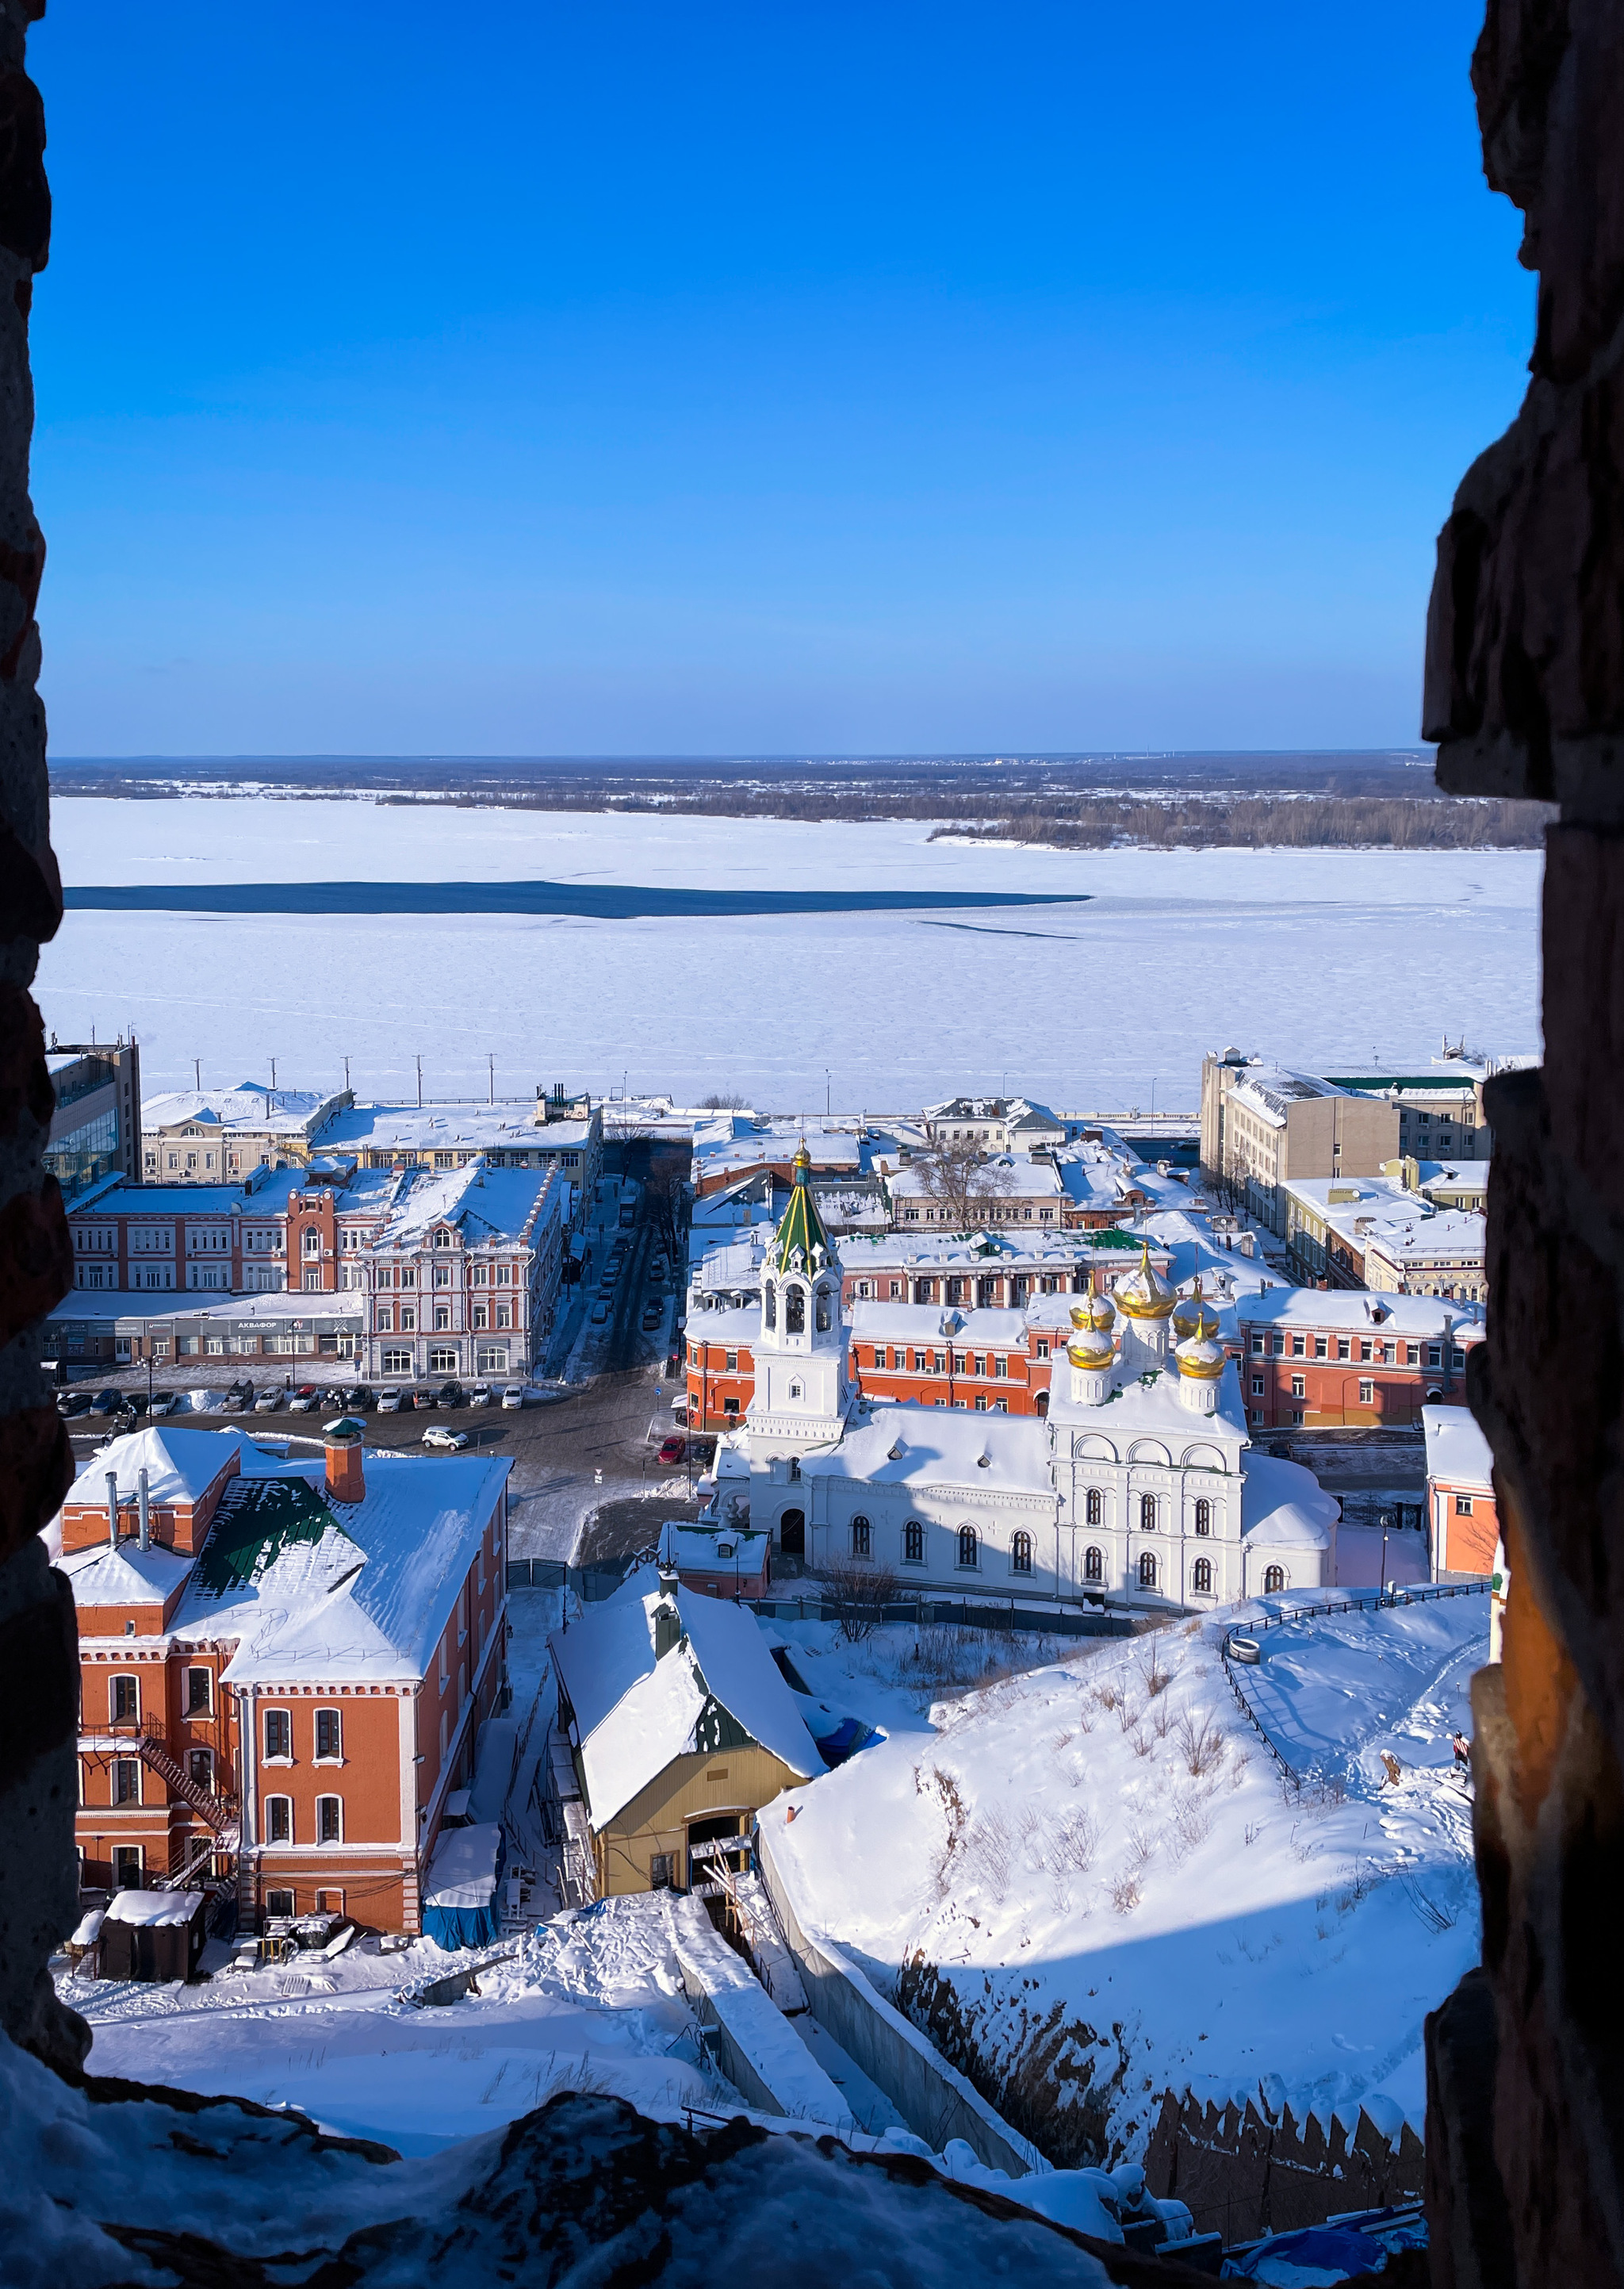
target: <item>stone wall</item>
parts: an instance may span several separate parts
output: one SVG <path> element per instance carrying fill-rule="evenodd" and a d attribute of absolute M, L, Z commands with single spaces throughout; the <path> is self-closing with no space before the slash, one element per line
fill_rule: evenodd
<path fill-rule="evenodd" d="M 1608 0 L 1491 0 L 1473 68 L 1488 177 L 1525 215 L 1522 260 L 1540 275 L 1530 386 L 1517 420 L 1468 471 L 1442 536 L 1429 623 L 1424 732 L 1440 743 L 1438 781 L 1452 792 L 1555 797 L 1562 815 L 1548 834 L 1544 928 L 1544 1070 L 1497 1079 L 1485 1095 L 1497 1144 L 1489 1192 L 1490 1334 L 1468 1370 L 1468 1397 L 1493 1446 L 1509 1575 L 1503 1660 L 1475 1680 L 1476 1846 L 1485 1923 L 1484 1964 L 1429 2022 L 1429 2194 L 1436 2285 L 1624 2283 L 1624 1990 L 1616 1905 L 1624 1888 L 1624 12 Z"/>
<path fill-rule="evenodd" d="M 68 1584 L 49 1568 L 38 1536 L 72 1478 L 71 1448 L 37 1368 L 37 1321 L 70 1285 L 71 1264 L 66 1221 L 56 1180 L 44 1176 L 41 1158 L 53 1108 L 39 1016 L 29 993 L 41 942 L 52 935 L 61 917 L 60 884 L 49 841 L 44 713 L 36 688 L 41 648 L 35 614 L 45 551 L 28 490 L 33 409 L 28 336 L 34 277 L 47 261 L 51 213 L 42 102 L 24 68 L 26 27 L 43 12 L 43 0 L 0 0 L 0 1674 L 7 1693 L 0 1735 L 0 2028 L 54 2065 L 77 2066 L 89 2043 L 82 2022 L 55 2003 L 44 1964 L 77 1918 L 72 1826 L 76 1799 L 76 1635 Z"/>

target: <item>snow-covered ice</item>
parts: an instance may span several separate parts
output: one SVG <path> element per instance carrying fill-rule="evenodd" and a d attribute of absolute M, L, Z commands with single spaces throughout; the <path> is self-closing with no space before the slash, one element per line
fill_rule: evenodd
<path fill-rule="evenodd" d="M 217 1082 L 266 1076 L 271 1057 L 291 1086 L 334 1085 L 346 1052 L 361 1094 L 410 1097 L 420 1052 L 429 1096 L 484 1095 L 493 1053 L 498 1091 L 517 1095 L 557 1077 L 593 1089 L 666 1089 L 689 1101 L 714 1087 L 784 1113 L 836 1107 L 902 1110 L 975 1084 L 1015 1087 L 1073 1108 L 1195 1107 L 1202 1051 L 1235 1041 L 1314 1070 L 1425 1064 L 1445 1030 L 1497 1054 L 1538 1049 L 1538 852 L 1062 851 L 929 841 L 927 822 L 842 824 L 384 807 L 356 802 L 59 800 L 52 827 L 68 884 L 246 881 L 545 879 L 744 889 L 840 888 L 1047 892 L 1089 902 L 1047 908 L 610 921 L 517 917 L 196 915 L 74 911 L 42 957 L 37 994 L 61 1039 L 135 1027 L 147 1089 L 190 1084 L 195 1057 Z M 750 1020 L 791 994 L 816 1013 L 813 1033 Z"/>

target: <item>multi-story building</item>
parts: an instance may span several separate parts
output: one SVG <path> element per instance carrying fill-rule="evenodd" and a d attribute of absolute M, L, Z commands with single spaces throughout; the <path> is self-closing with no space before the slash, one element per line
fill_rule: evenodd
<path fill-rule="evenodd" d="M 279 1284 L 267 1292 L 223 1296 L 207 1290 L 163 1293 L 73 1290 L 48 1317 L 44 1332 L 47 1356 L 53 1368 L 104 1363 L 115 1367 L 148 1363 L 157 1375 L 191 1360 L 229 1360 L 244 1371 L 268 1368 L 272 1375 L 295 1376 L 311 1364 L 354 1360 L 360 1352 L 363 1314 L 361 1295 L 303 1296 Z"/>
<path fill-rule="evenodd" d="M 1482 1312 L 1424 1297 L 1280 1287 L 1245 1296 L 1236 1304 L 1247 1422 L 1255 1429 L 1418 1425 L 1430 1402 L 1462 1399 L 1467 1352 L 1483 1335 Z"/>
<path fill-rule="evenodd" d="M 142 1174 L 140 1143 L 141 1110 L 139 1049 L 133 1038 L 108 1044 L 64 1045 L 53 1037 L 46 1060 L 56 1103 L 44 1158 L 45 1169 L 58 1179 L 65 1200 L 70 1203 L 91 1187 L 115 1175 L 134 1184 Z"/>
<path fill-rule="evenodd" d="M 1444 1057 L 1426 1074 L 1369 1074 L 1333 1077 L 1328 1085 L 1389 1104 L 1398 1113 L 1398 1153 L 1413 1157 L 1487 1160 L 1492 1152 L 1492 1133 L 1484 1112 L 1483 1089 L 1494 1067 L 1456 1057 Z"/>
<path fill-rule="evenodd" d="M 115 1442 L 82 1472 L 52 1530 L 76 1606 L 81 1675 L 77 1835 L 83 1886 L 107 1889 L 234 1878 L 244 1918 L 328 1911 L 365 1926 L 416 1932 L 450 1792 L 471 1777 L 479 1725 L 495 1709 L 504 1683 L 507 1461 L 363 1453 L 358 1423 L 331 1430 L 323 1458 L 274 1457 L 238 1433 L 154 1427 Z"/>
<path fill-rule="evenodd" d="M 492 1168 L 479 1158 L 451 1172 L 413 1176 L 400 1190 L 366 1253 L 364 1373 L 389 1381 L 426 1376 L 501 1380 L 529 1372 L 552 1331 L 565 1252 L 567 1183 L 558 1171 Z"/>
<path fill-rule="evenodd" d="M 1420 1203 L 1389 1174 L 1366 1178 L 1300 1178 L 1285 1184 L 1286 1237 L 1292 1270 L 1302 1283 L 1362 1289 L 1367 1285 L 1365 1257 L 1369 1232 L 1385 1219 L 1416 1212 Z"/>
<path fill-rule="evenodd" d="M 897 1164 L 898 1155 L 889 1138 L 874 1137 L 862 1128 L 806 1129 L 789 1122 L 744 1125 L 729 1121 L 712 1131 L 698 1130 L 694 1138 L 693 1164 L 696 1192 L 703 1198 L 752 1179 L 766 1179 L 780 1189 L 789 1188 L 795 1154 L 805 1149 L 815 1184 L 849 1184 Z"/>
<path fill-rule="evenodd" d="M 323 1137 L 323 1152 L 362 1168 L 450 1172 L 478 1161 L 490 1171 L 555 1173 L 568 1223 L 583 1224 L 602 1172 L 603 1111 L 583 1097 L 567 1097 L 557 1086 L 550 1095 L 538 1093 L 533 1104 L 442 1103 L 421 1106 L 378 1104 L 352 1105 L 332 1121 Z"/>
<path fill-rule="evenodd" d="M 1452 1575 L 1491 1575 L 1499 1569 L 1501 1535 L 1491 1448 L 1474 1418 L 1462 1405 L 1428 1406 L 1423 1417 L 1426 1440 L 1428 1529 L 1432 1578 Z"/>
<path fill-rule="evenodd" d="M 1116 1228 L 1026 1233 L 981 1232 L 968 1239 L 920 1230 L 844 1238 L 840 1248 L 843 1300 L 848 1308 L 865 1301 L 950 1304 L 977 1309 L 1021 1309 L 1035 1296 L 1096 1291 L 1110 1288 L 1120 1273 L 1139 1260 L 1143 1241 Z M 1165 1275 L 1169 1260 L 1168 1250 L 1151 1241 L 1151 1262 Z"/>
<path fill-rule="evenodd" d="M 299 1182 L 296 1174 L 266 1168 L 244 1182 L 207 1184 L 130 1182 L 116 1176 L 91 1190 L 72 1205 L 68 1215 L 76 1291 L 123 1291 L 133 1296 L 171 1292 L 227 1294 L 281 1290 L 286 1284 L 286 1209 Z"/>
<path fill-rule="evenodd" d="M 178 1184 L 242 1181 L 258 1168 L 298 1168 L 310 1160 L 316 1140 L 337 1113 L 352 1103 L 351 1091 L 290 1091 L 245 1082 L 221 1091 L 170 1091 L 147 1098 L 141 1106 L 142 1173 L 147 1182 Z"/>
<path fill-rule="evenodd" d="M 1300 1177 L 1346 1179 L 1373 1176 L 1402 1151 L 1397 1105 L 1318 1078 L 1244 1057 L 1232 1049 L 1204 1057 L 1202 1071 L 1201 1162 L 1212 1180 L 1240 1194 L 1248 1215 L 1283 1237 L 1286 1230 L 1286 1186 Z"/>
<path fill-rule="evenodd" d="M 1373 1288 L 1413 1296 L 1437 1296 L 1480 1304 L 1487 1300 L 1485 1216 L 1455 1210 L 1386 1219 L 1367 1235 L 1365 1257 L 1367 1284 Z"/>
<path fill-rule="evenodd" d="M 395 1203 L 414 1179 L 405 1169 L 357 1169 L 351 1164 L 334 1168 L 324 1161 L 312 1164 L 288 1197 L 286 1217 L 287 1286 L 311 1294 L 364 1290 L 367 1285 L 365 1255 Z"/>
<path fill-rule="evenodd" d="M 975 1143 L 991 1153 L 1062 1145 L 1071 1132 L 1067 1123 L 1046 1105 L 1023 1098 L 959 1097 L 923 1109 L 923 1126 L 932 1143 Z"/>

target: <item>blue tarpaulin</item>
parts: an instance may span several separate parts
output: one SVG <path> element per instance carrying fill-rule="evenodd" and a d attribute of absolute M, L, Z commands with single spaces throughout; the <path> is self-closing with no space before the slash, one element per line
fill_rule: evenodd
<path fill-rule="evenodd" d="M 425 1887 L 423 1925 L 425 1934 L 447 1950 L 490 1946 L 498 1935 L 499 1926 L 495 1897 L 504 1854 L 503 1831 L 498 1822 L 443 1830 L 438 1841 Z"/>

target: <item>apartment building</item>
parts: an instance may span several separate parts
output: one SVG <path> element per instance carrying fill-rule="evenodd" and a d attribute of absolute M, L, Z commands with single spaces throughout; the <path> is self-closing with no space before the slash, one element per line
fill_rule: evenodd
<path fill-rule="evenodd" d="M 603 1131 L 602 1109 L 583 1096 L 567 1097 L 556 1084 L 552 1092 L 521 1103 L 440 1103 L 418 1106 L 382 1104 L 351 1105 L 330 1124 L 322 1147 L 332 1157 L 363 1169 L 449 1173 L 482 1162 L 488 1171 L 553 1173 L 557 1176 L 567 1224 L 582 1226 L 602 1172 Z"/>
<path fill-rule="evenodd" d="M 436 1377 L 504 1380 L 526 1375 L 535 1366 L 553 1328 L 561 1281 L 568 1224 L 566 1183 L 558 1171 L 491 1168 L 478 1157 L 452 1172 L 411 1175 L 398 1192 L 367 1249 L 363 1371 L 370 1380 Z"/>
<path fill-rule="evenodd" d="M 299 1184 L 296 1173 L 258 1168 L 248 1181 L 226 1184 L 131 1183 L 119 1176 L 102 1181 L 70 1206 L 68 1220 L 74 1262 L 75 1291 L 115 1291 L 144 1296 L 158 1293 L 230 1294 L 281 1290 L 286 1284 L 286 1224 L 289 1201 Z"/>
<path fill-rule="evenodd" d="M 1062 1145 L 1074 1130 L 1045 1105 L 1019 1097 L 959 1097 L 924 1108 L 921 1121 L 931 1143 L 976 1143 L 991 1153 Z"/>
<path fill-rule="evenodd" d="M 1343 1088 L 1337 1083 L 1248 1057 L 1232 1049 L 1203 1058 L 1200 1158 L 1211 1179 L 1240 1192 L 1248 1216 L 1282 1237 L 1286 1233 L 1286 1186 L 1301 1178 L 1349 1178 L 1372 1176 L 1401 1152 L 1399 1113 L 1396 1104 Z"/>
<path fill-rule="evenodd" d="M 1241 1297 L 1236 1306 L 1246 1420 L 1254 1430 L 1421 1425 L 1426 1408 L 1440 1400 L 1463 1404 L 1467 1352 L 1483 1336 L 1482 1311 L 1425 1296 L 1406 1296 L 1336 1289 L 1272 1288 Z"/>
<path fill-rule="evenodd" d="M 141 1175 L 147 1182 L 184 1184 L 242 1181 L 258 1168 L 298 1168 L 310 1160 L 319 1138 L 337 1113 L 354 1102 L 349 1089 L 327 1092 L 283 1090 L 245 1082 L 220 1091 L 169 1091 L 147 1099 L 140 1107 Z"/>
<path fill-rule="evenodd" d="M 1491 1451 L 1481 1429 L 1463 1406 L 1429 1406 L 1424 1411 L 1427 1463 L 1427 1509 L 1430 1564 L 1434 1580 L 1452 1575 L 1492 1575 L 1499 1567 L 1501 1534 Z"/>
<path fill-rule="evenodd" d="M 80 1473 L 56 1522 L 77 1619 L 81 1681 L 77 1833 L 82 1886 L 99 1890 L 234 1881 L 243 1921 L 327 1910 L 370 1928 L 418 1932 L 450 1794 L 472 1776 L 480 1724 L 496 1709 L 504 1685 L 507 1461 L 364 1453 L 358 1423 L 331 1431 L 323 1456 L 283 1460 L 235 1432 L 151 1428 L 115 1442 Z"/>
<path fill-rule="evenodd" d="M 1485 1216 L 1478 1214 L 1443 1211 L 1385 1220 L 1367 1235 L 1365 1251 L 1366 1280 L 1371 1288 L 1409 1296 L 1438 1296 L 1482 1305 L 1487 1299 Z"/>

